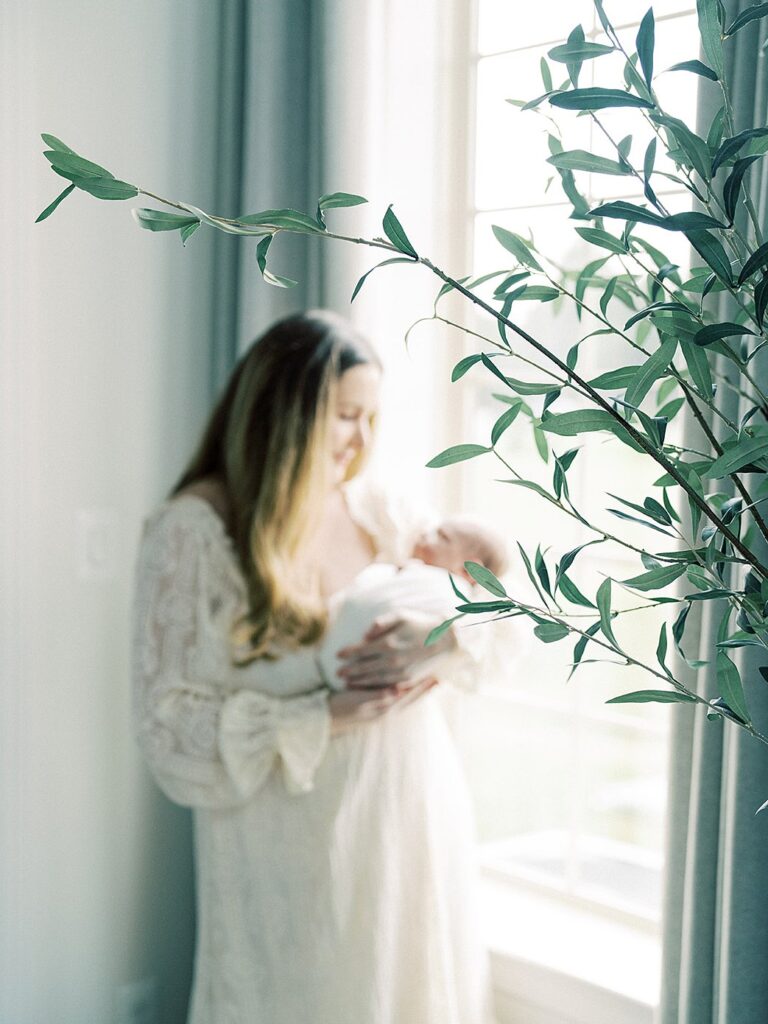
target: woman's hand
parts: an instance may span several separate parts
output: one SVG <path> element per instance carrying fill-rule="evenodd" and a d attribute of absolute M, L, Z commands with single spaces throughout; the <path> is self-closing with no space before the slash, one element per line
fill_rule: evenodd
<path fill-rule="evenodd" d="M 335 735 L 372 721 L 391 710 L 404 707 L 425 693 L 439 682 L 434 676 L 428 676 L 417 681 L 373 688 L 341 691 L 331 695 L 327 701 L 331 715 L 331 736 Z"/>
<path fill-rule="evenodd" d="M 376 619 L 359 643 L 339 650 L 336 655 L 347 662 L 339 672 L 349 690 L 386 687 L 405 681 L 412 681 L 434 656 L 455 648 L 456 640 L 450 628 L 433 644 L 426 648 L 423 643 L 431 631 L 440 621 L 427 614 L 410 611 L 399 614 L 392 614 Z"/>

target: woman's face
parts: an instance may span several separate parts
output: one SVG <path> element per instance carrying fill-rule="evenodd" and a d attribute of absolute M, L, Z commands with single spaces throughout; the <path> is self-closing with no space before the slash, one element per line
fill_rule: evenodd
<path fill-rule="evenodd" d="M 337 484 L 343 481 L 348 466 L 353 457 L 370 444 L 373 418 L 378 409 L 381 372 L 372 364 L 359 364 L 345 371 L 338 380 L 336 390 L 336 402 L 331 419 L 331 452 L 334 470 L 334 480 Z"/>

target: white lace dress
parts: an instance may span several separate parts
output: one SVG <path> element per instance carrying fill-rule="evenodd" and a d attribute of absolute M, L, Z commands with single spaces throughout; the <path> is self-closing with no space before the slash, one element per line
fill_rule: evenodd
<path fill-rule="evenodd" d="M 440 704 L 438 687 L 410 705 L 331 738 L 327 688 L 321 684 L 312 647 L 242 669 L 231 666 L 226 642 L 229 622 L 243 609 L 245 586 L 230 540 L 218 515 L 203 498 L 184 494 L 160 505 L 145 521 L 137 559 L 133 620 L 133 710 L 135 735 L 154 778 L 170 800 L 194 809 L 197 924 L 194 977 L 188 1024 L 490 1024 L 488 966 L 475 919 L 474 827 L 466 784 Z M 397 513 L 375 488 L 357 478 L 344 487 L 350 514 L 375 540 L 380 556 L 397 562 L 407 556 L 418 521 Z M 440 677 L 466 682 L 477 668 L 478 652 L 464 641 L 476 630 L 466 628 L 458 652 L 445 661 Z M 331 615 L 344 594 L 332 596 Z"/>

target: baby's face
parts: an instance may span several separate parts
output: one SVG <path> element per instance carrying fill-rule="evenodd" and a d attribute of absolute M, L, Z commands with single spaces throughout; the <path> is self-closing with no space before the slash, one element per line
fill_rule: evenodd
<path fill-rule="evenodd" d="M 473 560 L 474 545 L 461 527 L 453 523 L 447 522 L 421 533 L 414 544 L 412 556 L 421 560 L 426 564 L 444 568 L 456 575 L 460 575 L 466 579 L 471 580 L 464 567 L 464 561 Z"/>

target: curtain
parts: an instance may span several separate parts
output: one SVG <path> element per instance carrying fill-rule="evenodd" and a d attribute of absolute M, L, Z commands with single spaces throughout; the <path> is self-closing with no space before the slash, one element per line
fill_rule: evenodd
<path fill-rule="evenodd" d="M 755 811 L 768 797 L 768 748 L 722 720 L 710 721 L 702 714 L 677 707 L 673 725 L 660 1024 L 754 1024 L 768 1020 L 768 914 L 765 909 L 766 877 L 768 870 L 768 812 L 755 817 Z M 731 86 L 736 131 L 767 124 L 766 55 L 762 50 L 768 36 L 765 21 L 755 21 L 726 42 L 727 74 Z M 740 649 L 738 662 L 755 726 L 765 734 L 768 724 L 768 690 L 757 669 L 768 660 L 752 647 Z M 763 160 L 753 165 L 749 182 L 761 225 L 768 226 L 768 174 Z M 708 602 L 699 629 L 699 658 L 710 657 L 723 609 L 713 608 L 721 602 Z M 718 87 L 705 82 L 701 90 L 699 132 L 704 134 L 721 101 Z M 707 698 L 718 697 L 713 666 L 700 670 L 695 684 Z M 730 389 L 721 388 L 718 398 L 727 413 L 737 420 L 743 412 Z M 763 391 L 768 384 L 768 368 L 760 355 L 752 362 Z M 727 0 L 727 25 L 750 3 L 745 0 Z M 724 320 L 733 318 L 726 301 L 721 300 L 718 312 Z M 746 214 L 741 208 L 742 226 L 746 228 Z M 761 541 L 762 558 L 768 554 Z"/>

